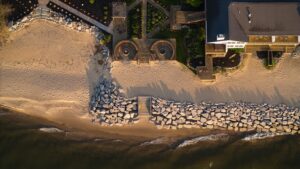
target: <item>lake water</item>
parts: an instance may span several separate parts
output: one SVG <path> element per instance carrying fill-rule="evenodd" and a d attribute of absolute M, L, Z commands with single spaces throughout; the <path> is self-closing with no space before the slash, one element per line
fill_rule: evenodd
<path fill-rule="evenodd" d="M 245 136 L 231 136 L 226 139 L 222 139 L 218 141 L 201 141 L 195 144 L 178 148 L 178 142 L 159 144 L 161 140 L 155 140 L 151 142 L 139 141 L 123 141 L 122 138 L 118 139 L 92 139 L 88 140 L 69 138 L 60 133 L 54 134 L 45 133 L 38 130 L 38 129 L 46 126 L 40 122 L 35 121 L 28 117 L 25 118 L 0 110 L 0 169 L 88 169 L 117 169 L 121 168 L 130 169 L 174 169 L 178 168 L 187 169 L 289 169 L 300 169 L 300 136 L 281 136 L 270 139 L 248 142 L 240 140 Z M 206 136 L 201 138 L 208 138 Z"/>

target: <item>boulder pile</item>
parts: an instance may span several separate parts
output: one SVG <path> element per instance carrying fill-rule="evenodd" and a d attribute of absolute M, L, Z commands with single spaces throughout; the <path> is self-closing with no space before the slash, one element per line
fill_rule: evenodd
<path fill-rule="evenodd" d="M 190 128 L 194 127 L 198 128 L 219 129 L 239 131 L 241 132 L 250 131 L 266 132 L 275 133 L 300 134 L 300 113 L 299 108 L 288 107 L 288 106 L 282 104 L 274 106 L 269 104 L 258 104 L 238 102 L 232 103 L 222 103 L 216 104 L 203 102 L 199 104 L 186 103 L 182 103 L 164 100 L 159 98 L 151 98 L 151 116 L 150 120 L 159 128 L 173 129 L 184 128 Z"/>
<path fill-rule="evenodd" d="M 121 89 L 116 86 L 118 85 L 114 82 L 105 79 L 99 83 L 94 90 L 94 94 L 91 98 L 90 105 L 90 113 L 92 116 L 94 122 L 98 122 L 102 125 L 123 125 L 137 122 L 138 120 L 137 102 L 137 98 L 125 98 Z"/>

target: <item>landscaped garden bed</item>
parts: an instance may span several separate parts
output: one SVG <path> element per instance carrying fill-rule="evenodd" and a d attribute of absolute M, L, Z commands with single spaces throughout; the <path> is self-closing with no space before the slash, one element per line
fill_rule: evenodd
<path fill-rule="evenodd" d="M 142 10 L 141 9 L 141 5 L 137 5 L 135 8 L 130 11 L 129 10 L 128 18 L 128 22 L 127 27 L 128 25 L 128 31 L 129 37 L 134 38 L 141 38 L 142 24 L 141 23 L 141 14 Z"/>
<path fill-rule="evenodd" d="M 199 24 L 195 24 L 193 25 L 189 25 L 189 28 L 187 28 L 187 32 L 185 37 L 185 41 L 189 57 L 189 58 L 193 58 L 204 57 L 205 55 L 205 47 L 204 49 L 205 43 L 205 32 L 204 25 Z"/>
<path fill-rule="evenodd" d="M 160 25 L 161 27 L 164 22 L 165 22 L 168 17 L 164 14 L 164 12 L 156 8 L 152 5 L 149 2 L 147 5 L 147 33 L 149 33 L 155 30 L 155 28 L 159 27 Z"/>
<path fill-rule="evenodd" d="M 241 58 L 240 53 L 239 53 L 234 50 L 228 50 L 228 52 L 227 52 L 225 57 L 223 57 L 213 58 L 213 65 L 214 67 L 231 68 L 237 67 L 240 63 L 241 62 Z"/>
<path fill-rule="evenodd" d="M 31 12 L 32 12 L 35 7 L 37 7 L 38 3 L 38 0 L 32 0 L 28 1 L 22 0 L 2 0 L 2 3 L 5 4 L 9 4 L 11 6 L 12 10 L 8 16 L 8 20 L 11 21 L 16 21 L 22 18 L 27 15 Z"/>
<path fill-rule="evenodd" d="M 171 5 L 180 5 L 181 4 L 181 0 L 154 0 L 154 1 L 164 8 L 168 10 L 169 10 Z"/>
<path fill-rule="evenodd" d="M 167 28 L 156 34 L 153 38 L 162 39 L 166 39 L 175 38 L 176 40 L 176 59 L 180 62 L 186 65 L 187 65 L 189 60 L 194 62 L 198 60 L 196 58 L 204 57 L 205 55 L 205 36 L 204 25 L 200 24 L 194 24 L 196 25 L 191 25 L 187 26 L 181 30 L 179 31 L 171 31 Z M 199 66 L 203 64 L 199 62 Z M 199 61 L 203 59 L 198 59 Z M 195 61 L 193 60 L 196 59 Z"/>
<path fill-rule="evenodd" d="M 125 0 L 127 6 L 129 6 L 135 2 L 137 0 Z"/>
<path fill-rule="evenodd" d="M 283 54 L 283 52 L 281 51 L 258 51 L 257 54 L 258 58 L 262 60 L 264 65 L 267 69 L 272 69 L 278 62 L 280 58 Z"/>
<path fill-rule="evenodd" d="M 194 69 L 195 69 L 200 66 L 205 66 L 205 57 L 196 57 L 198 58 L 193 58 L 188 61 L 188 65 Z"/>
<path fill-rule="evenodd" d="M 110 0 L 60 0 L 60 1 L 65 3 L 70 6 L 78 10 L 84 14 L 102 23 L 103 24 L 108 26 L 112 20 L 112 1 Z"/>
<path fill-rule="evenodd" d="M 204 10 L 204 0 L 153 0 L 157 3 L 164 8 L 168 10 L 170 10 L 170 6 L 173 5 L 179 5 L 181 6 L 183 10 L 191 11 L 198 10 L 196 11 L 203 10 Z"/>

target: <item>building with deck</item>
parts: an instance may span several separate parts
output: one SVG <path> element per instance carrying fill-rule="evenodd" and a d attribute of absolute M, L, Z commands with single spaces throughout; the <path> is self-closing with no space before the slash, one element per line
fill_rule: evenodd
<path fill-rule="evenodd" d="M 220 0 L 206 0 L 206 43 L 210 46 L 207 51 L 208 55 L 215 52 L 220 52 L 220 50 L 213 50 L 214 48 L 219 49 L 223 46 L 224 52 L 231 48 L 245 48 L 245 52 L 250 53 L 254 51 L 265 50 L 273 50 L 291 53 L 294 49 L 296 45 L 300 43 L 300 4 L 299 0 Z"/>

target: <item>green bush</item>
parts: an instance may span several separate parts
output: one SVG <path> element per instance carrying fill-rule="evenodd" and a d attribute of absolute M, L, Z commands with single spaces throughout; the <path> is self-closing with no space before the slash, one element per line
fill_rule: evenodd
<path fill-rule="evenodd" d="M 186 0 L 186 3 L 194 7 L 199 7 L 203 2 L 203 0 Z"/>
<path fill-rule="evenodd" d="M 10 6 L 6 5 L 4 5 L 0 4 L 0 46 L 4 44 L 7 39 L 9 35 L 9 32 L 7 26 L 7 18 L 6 18 L 9 13 L 11 10 Z"/>
<path fill-rule="evenodd" d="M 95 0 L 89 0 L 90 5 L 91 4 L 94 4 L 95 2 Z"/>
<path fill-rule="evenodd" d="M 235 53 L 239 54 L 244 52 L 244 48 L 231 48 L 233 49 L 229 49 L 229 50 L 234 52 Z"/>

